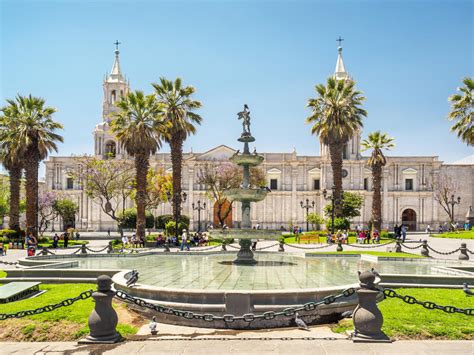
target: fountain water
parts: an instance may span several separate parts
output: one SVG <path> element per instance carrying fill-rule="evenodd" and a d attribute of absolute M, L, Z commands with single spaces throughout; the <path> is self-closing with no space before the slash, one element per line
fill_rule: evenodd
<path fill-rule="evenodd" d="M 251 186 L 250 179 L 250 168 L 260 165 L 263 161 L 264 157 L 256 153 L 256 149 L 252 154 L 249 149 L 249 143 L 256 140 L 251 134 L 250 129 L 250 112 L 247 105 L 244 105 L 244 110 L 238 113 L 238 119 L 243 121 L 243 131 L 238 141 L 244 143 L 244 148 L 242 153 L 236 152 L 229 160 L 243 168 L 243 180 L 242 185 L 238 188 L 231 189 L 227 192 L 227 196 L 230 200 L 241 202 L 242 214 L 241 229 L 224 230 L 219 232 L 212 232 L 212 236 L 226 237 L 231 236 L 239 239 L 240 249 L 235 260 L 232 262 L 235 264 L 252 265 L 257 263 L 252 252 L 251 248 L 252 239 L 278 239 L 280 233 L 273 231 L 252 229 L 250 216 L 251 206 L 251 202 L 258 202 L 263 200 L 266 196 L 269 190 L 267 187 L 261 187 Z"/>

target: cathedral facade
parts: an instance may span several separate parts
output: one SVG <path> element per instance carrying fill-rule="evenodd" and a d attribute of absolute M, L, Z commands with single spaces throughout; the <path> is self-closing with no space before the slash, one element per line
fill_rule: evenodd
<path fill-rule="evenodd" d="M 463 224 L 469 206 L 474 206 L 474 164 L 472 156 L 453 164 L 444 164 L 435 156 L 417 156 L 403 157 L 389 156 L 383 171 L 382 206 L 383 228 L 390 228 L 403 222 L 412 230 L 424 229 L 429 225 L 434 228 L 450 219 L 434 197 L 433 184 L 443 176 L 451 178 L 458 186 L 457 196 L 461 196 L 461 202 L 455 208 L 455 220 Z M 301 207 L 307 200 L 315 205 L 309 210 L 323 215 L 323 207 L 329 203 L 321 193 L 325 188 L 330 193 L 332 185 L 332 175 L 328 147 L 321 143 L 321 156 L 301 156 L 296 151 L 285 153 L 258 153 L 265 157 L 261 167 L 265 170 L 268 186 L 271 190 L 264 201 L 252 204 L 251 214 L 252 224 L 271 229 L 288 228 L 289 224 L 306 226 L 306 210 Z M 78 204 L 79 208 L 76 218 L 76 228 L 89 231 L 115 230 L 117 226 L 67 173 L 75 167 L 75 158 L 53 156 L 46 163 L 45 189 L 62 191 Z M 227 162 L 236 151 L 224 144 L 206 152 L 200 153 L 184 152 L 183 163 L 182 189 L 188 194 L 182 213 L 190 217 L 192 227 L 197 229 L 198 212 L 193 210 L 192 205 L 198 201 L 206 202 L 206 207 L 200 214 L 201 221 L 206 224 L 216 222 L 214 203 L 206 197 L 205 187 L 199 184 L 198 173 L 201 166 L 210 161 Z M 112 70 L 103 83 L 103 120 L 94 129 L 94 156 L 102 158 L 129 158 L 109 129 L 110 115 L 116 108 L 114 103 L 131 89 L 121 70 L 118 48 Z M 361 132 L 357 132 L 343 148 L 343 189 L 363 196 L 364 202 L 360 217 L 353 218 L 352 223 L 366 225 L 370 219 L 372 198 L 371 171 L 366 165 L 367 157 L 362 156 L 360 150 Z M 158 153 L 150 158 L 150 167 L 171 173 L 171 158 L 169 153 Z M 340 46 L 334 76 L 338 79 L 349 79 L 342 58 L 342 49 Z M 239 203 L 234 203 L 232 211 L 227 220 L 233 227 L 240 227 L 241 211 Z M 164 203 L 153 211 L 154 215 L 172 214 L 171 203 Z M 127 208 L 133 207 L 133 201 L 127 201 Z M 61 229 L 58 220 L 52 228 Z"/>

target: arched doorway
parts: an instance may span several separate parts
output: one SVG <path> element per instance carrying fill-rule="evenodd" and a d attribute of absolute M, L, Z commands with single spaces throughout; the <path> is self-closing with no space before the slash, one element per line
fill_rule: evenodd
<path fill-rule="evenodd" d="M 214 227 L 219 228 L 221 227 L 221 220 L 224 220 L 224 222 L 229 228 L 232 227 L 232 207 L 230 202 L 226 199 L 226 200 L 222 202 L 216 201 L 214 205 L 213 212 L 213 221 Z"/>
<path fill-rule="evenodd" d="M 417 226 L 416 216 L 416 212 L 412 209 L 405 209 L 402 214 L 402 224 L 407 226 L 409 231 L 415 231 Z"/>
<path fill-rule="evenodd" d="M 107 158 L 115 158 L 116 154 L 116 143 L 113 141 L 110 140 L 106 142 L 105 149 L 105 154 Z"/>

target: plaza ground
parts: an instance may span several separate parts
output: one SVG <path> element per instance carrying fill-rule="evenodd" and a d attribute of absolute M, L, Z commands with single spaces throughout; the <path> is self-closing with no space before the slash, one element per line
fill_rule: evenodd
<path fill-rule="evenodd" d="M 175 354 L 192 354 L 212 351 L 217 354 L 264 354 L 268 353 L 289 354 L 402 354 L 474 354 L 474 341 L 468 340 L 458 341 L 436 340 L 398 340 L 391 344 L 354 344 L 346 338 L 346 334 L 332 332 L 330 326 L 313 326 L 309 332 L 293 328 L 255 331 L 222 330 L 182 327 L 163 324 L 159 324 L 159 334 L 153 338 L 149 334 L 146 320 L 137 334 L 128 336 L 129 342 L 115 345 L 78 345 L 74 342 L 1 342 L 0 354 L 20 353 L 25 354 L 35 353 L 40 354 L 85 354 L 89 353 L 106 354 L 158 354 L 162 353 Z M 435 238 L 422 234 L 413 234 L 408 236 L 408 241 L 418 241 L 427 239 L 431 247 L 442 252 L 450 251 L 459 247 L 461 242 L 466 242 L 469 249 L 474 250 L 474 240 L 443 239 Z M 1 258 L 5 261 L 13 261 L 26 256 L 25 250 L 9 250 L 7 255 Z M 90 240 L 89 248 L 98 249 L 107 245 L 107 239 Z M 286 253 L 310 252 L 313 250 L 303 250 L 285 246 Z M 257 247 L 272 246 L 276 241 L 261 241 Z M 344 245 L 344 250 L 360 252 L 362 250 Z M 323 250 L 334 252 L 337 246 L 333 245 Z M 70 253 L 71 250 L 58 249 L 58 253 Z M 430 252 L 433 258 L 447 258 Z M 279 247 L 276 245 L 266 250 L 277 251 Z M 457 259 L 458 253 L 447 256 L 452 259 Z M 387 247 L 382 246 L 374 250 L 386 251 Z M 1 265 L 3 269 L 14 268 L 9 265 Z M 87 240 L 87 234 L 82 237 Z M 413 252 L 419 254 L 419 249 Z M 451 328 L 456 324 L 450 324 Z M 176 252 L 177 248 L 171 250 Z"/>

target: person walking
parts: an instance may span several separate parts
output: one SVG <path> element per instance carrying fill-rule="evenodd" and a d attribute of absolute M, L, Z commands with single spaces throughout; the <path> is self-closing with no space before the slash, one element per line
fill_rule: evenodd
<path fill-rule="evenodd" d="M 55 233 L 55 235 L 53 237 L 53 243 L 52 245 L 53 249 L 59 248 L 58 247 L 59 237 L 57 233 Z"/>
<path fill-rule="evenodd" d="M 405 242 L 406 238 L 407 231 L 407 227 L 406 225 L 402 225 L 401 229 L 402 241 L 403 242 Z"/>
<path fill-rule="evenodd" d="M 68 246 L 69 237 L 69 233 L 66 231 L 64 234 L 64 248 L 67 248 Z"/>
<path fill-rule="evenodd" d="M 183 229 L 182 231 L 181 242 L 181 246 L 180 250 L 183 252 L 186 247 L 189 251 L 189 247 L 187 245 L 187 233 L 186 229 Z"/>
<path fill-rule="evenodd" d="M 111 235 L 110 233 L 110 229 L 108 229 L 107 232 L 108 237 L 112 236 Z"/>

